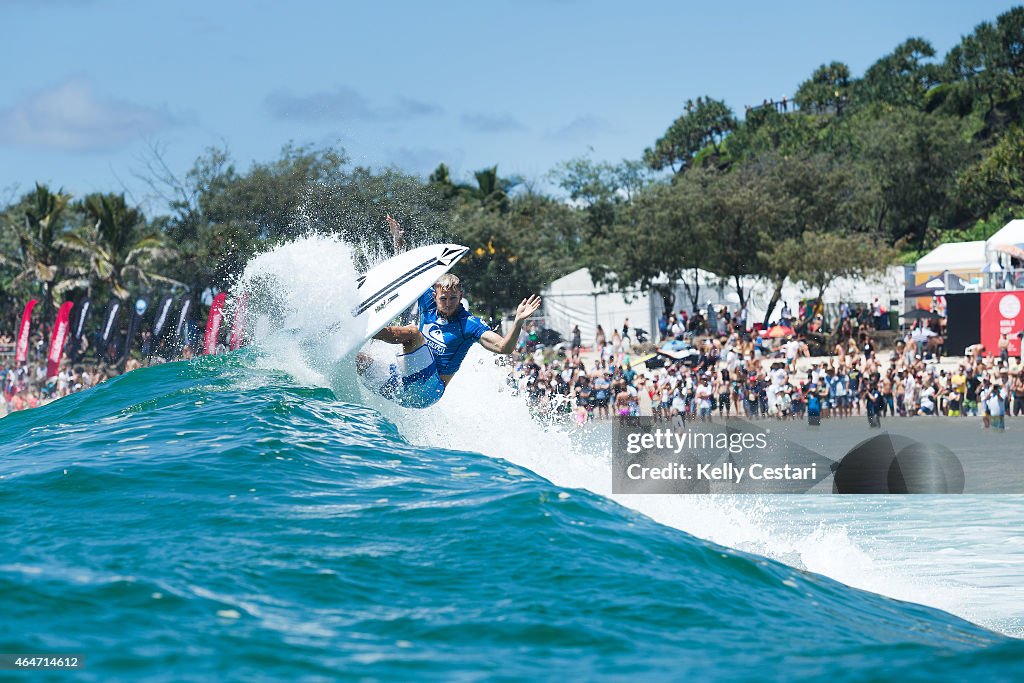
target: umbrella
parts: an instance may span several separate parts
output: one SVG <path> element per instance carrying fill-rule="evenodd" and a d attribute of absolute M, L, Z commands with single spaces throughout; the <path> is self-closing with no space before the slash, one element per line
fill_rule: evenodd
<path fill-rule="evenodd" d="M 795 331 L 791 327 L 783 325 L 775 325 L 768 329 L 764 334 L 765 337 L 772 338 L 781 338 L 794 335 Z"/>
<path fill-rule="evenodd" d="M 1008 254 L 1020 260 L 1024 260 L 1024 250 L 1020 246 L 1014 245 L 998 244 L 1000 245 L 994 245 L 993 249 L 1000 252 Z"/>
<path fill-rule="evenodd" d="M 905 288 L 905 298 L 914 298 L 940 295 L 944 295 L 946 291 L 945 285 L 940 279 L 936 278 L 924 284 Z"/>
<path fill-rule="evenodd" d="M 936 319 L 940 316 L 937 313 L 921 309 L 915 309 L 911 311 L 903 314 L 900 316 L 907 320 Z"/>

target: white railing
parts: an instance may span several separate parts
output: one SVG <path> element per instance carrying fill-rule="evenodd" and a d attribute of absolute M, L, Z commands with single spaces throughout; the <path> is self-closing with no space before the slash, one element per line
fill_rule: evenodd
<path fill-rule="evenodd" d="M 1005 290 L 1024 289 L 1024 268 L 1014 270 L 1005 270 L 994 272 L 975 272 L 960 274 L 959 278 L 965 282 L 963 290 L 959 290 L 959 284 L 954 282 L 947 282 L 947 292 L 954 293 L 958 291 L 978 292 L 988 290 Z M 952 275 L 951 279 L 957 277 Z"/>

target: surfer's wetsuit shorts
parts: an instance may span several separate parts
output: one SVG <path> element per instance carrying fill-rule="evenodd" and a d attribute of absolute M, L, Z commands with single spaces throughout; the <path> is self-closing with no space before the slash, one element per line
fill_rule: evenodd
<path fill-rule="evenodd" d="M 368 386 L 381 395 L 403 406 L 413 408 L 426 408 L 436 403 L 444 393 L 445 385 L 441 380 L 430 348 L 425 344 L 409 354 L 398 354 L 393 362 L 386 366 L 380 363 L 372 363 L 366 371 L 363 377 Z"/>

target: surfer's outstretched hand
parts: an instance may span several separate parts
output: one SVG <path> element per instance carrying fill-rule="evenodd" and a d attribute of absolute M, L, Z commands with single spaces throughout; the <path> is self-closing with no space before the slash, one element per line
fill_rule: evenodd
<path fill-rule="evenodd" d="M 399 223 L 389 214 L 386 215 L 386 220 L 394 242 L 396 252 L 402 252 L 405 248 L 404 231 Z"/>
<path fill-rule="evenodd" d="M 541 298 L 536 295 L 532 295 L 521 302 L 517 308 L 515 321 L 518 322 L 525 320 L 539 309 L 541 302 Z"/>

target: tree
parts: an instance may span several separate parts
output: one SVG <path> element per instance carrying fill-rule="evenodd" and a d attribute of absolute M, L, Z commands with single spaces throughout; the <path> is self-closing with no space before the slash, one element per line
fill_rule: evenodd
<path fill-rule="evenodd" d="M 548 175 L 564 191 L 574 203 L 582 208 L 588 219 L 591 236 L 599 236 L 615 222 L 617 210 L 628 203 L 652 181 L 646 165 L 639 161 L 624 160 L 616 166 L 606 162 L 595 162 L 585 157 L 579 157 L 558 165 Z"/>
<path fill-rule="evenodd" d="M 150 268 L 154 260 L 169 251 L 160 235 L 146 224 L 145 218 L 139 209 L 128 207 L 123 194 L 92 194 L 85 198 L 80 208 L 88 218 L 89 224 L 76 232 L 62 237 L 62 244 L 86 256 L 89 261 L 89 272 L 110 288 L 114 295 L 125 301 L 131 294 L 128 287 L 133 284 L 150 287 L 154 281 L 180 286 L 182 284 Z"/>
<path fill-rule="evenodd" d="M 746 119 L 729 138 L 724 145 L 727 156 L 736 163 L 743 163 L 764 154 L 773 152 L 785 155 L 795 155 L 802 156 L 812 152 L 827 149 L 827 139 L 823 138 L 823 132 L 830 123 L 818 117 L 795 111 L 788 113 L 781 113 L 771 108 L 762 107 L 755 110 L 749 110 Z"/>
<path fill-rule="evenodd" d="M 998 130 L 1006 123 L 1020 119 L 1024 90 L 1024 7 L 1016 7 L 999 16 L 995 23 L 985 22 L 979 24 L 971 35 L 967 36 L 947 54 L 944 64 L 947 76 L 952 82 L 966 87 L 976 100 L 983 103 L 983 116 L 988 125 Z"/>
<path fill-rule="evenodd" d="M 428 183 L 436 188 L 444 199 L 451 201 L 470 193 L 473 191 L 472 186 L 464 183 L 455 183 L 451 178 L 450 171 L 446 164 L 440 163 L 436 169 L 432 172 L 428 178 Z"/>
<path fill-rule="evenodd" d="M 897 107 L 925 108 L 926 94 L 941 81 L 941 67 L 932 61 L 935 55 L 934 47 L 923 38 L 910 38 L 900 45 L 890 54 L 877 61 L 870 67 L 854 89 L 857 101 L 862 104 L 885 104 Z"/>
<path fill-rule="evenodd" d="M 961 179 L 961 186 L 980 214 L 994 213 L 1018 215 L 1024 206 L 1024 126 L 1017 125 L 1010 128 L 1000 135 L 995 145 L 974 165 L 966 170 Z"/>
<path fill-rule="evenodd" d="M 53 194 L 47 186 L 37 183 L 34 190 L 21 198 L 20 202 L 5 213 L 4 222 L 12 233 L 16 235 L 17 249 L 12 253 L 0 254 L 0 264 L 12 270 L 14 274 L 10 282 L 11 287 L 38 282 L 42 291 L 44 320 L 52 320 L 54 313 L 54 296 L 58 296 L 78 285 L 80 271 L 68 258 L 62 240 L 71 228 L 67 209 L 72 196 L 60 190 Z M 48 338 L 49 330 L 43 334 Z"/>
<path fill-rule="evenodd" d="M 834 61 L 827 65 L 820 65 L 808 80 L 803 82 L 798 88 L 794 98 L 801 111 L 810 114 L 842 114 L 848 100 L 851 84 L 849 67 L 843 63 Z"/>
<path fill-rule="evenodd" d="M 617 219 L 609 230 L 593 238 L 586 253 L 585 262 L 595 282 L 620 291 L 629 291 L 638 288 L 642 291 L 654 290 L 662 299 L 665 310 L 674 310 L 676 282 L 682 281 L 692 298 L 699 297 L 699 279 L 695 276 L 691 284 L 687 277 L 705 265 L 704 256 L 713 237 L 708 231 L 708 223 L 700 221 L 694 211 L 696 196 L 702 189 L 683 174 L 672 181 L 652 184 L 637 194 L 634 201 L 624 206 Z"/>
<path fill-rule="evenodd" d="M 662 170 L 669 167 L 678 174 L 690 167 L 695 156 L 706 147 L 711 147 L 715 156 L 720 155 L 722 143 L 728 134 L 737 127 L 737 121 L 732 111 L 722 100 L 715 100 L 708 97 L 698 97 L 696 101 L 688 100 L 685 107 L 686 111 L 674 121 L 664 135 L 656 141 L 653 148 L 648 148 L 644 151 L 643 160 L 652 170 Z"/>
<path fill-rule="evenodd" d="M 800 242 L 800 235 L 813 231 L 830 232 L 845 232 L 862 231 L 866 228 L 860 221 L 860 210 L 856 200 L 855 178 L 846 165 L 841 164 L 824 154 L 797 156 L 763 155 L 755 167 L 760 170 L 762 191 L 765 197 L 762 228 L 767 238 L 767 245 L 755 262 L 756 266 L 750 273 L 766 277 L 773 289 L 765 311 L 764 324 L 766 325 L 781 297 L 785 279 L 790 277 L 798 262 L 789 251 L 789 245 Z"/>
<path fill-rule="evenodd" d="M 916 109 L 902 108 L 880 116 L 865 113 L 860 120 L 858 134 L 860 147 L 855 158 L 859 171 L 873 188 L 864 194 L 873 200 L 874 206 L 865 207 L 865 214 L 873 216 L 874 232 L 886 235 L 890 243 L 906 238 L 920 249 L 924 248 L 929 229 L 951 213 L 958 174 L 972 153 L 971 145 L 963 133 L 957 120 L 939 113 L 927 114 Z"/>
<path fill-rule="evenodd" d="M 838 232 L 806 231 L 797 239 L 786 240 L 779 252 L 792 263 L 792 279 L 817 288 L 817 298 L 821 300 L 827 287 L 839 277 L 863 277 L 883 272 L 896 259 L 896 251 L 867 235 L 850 235 Z"/>

